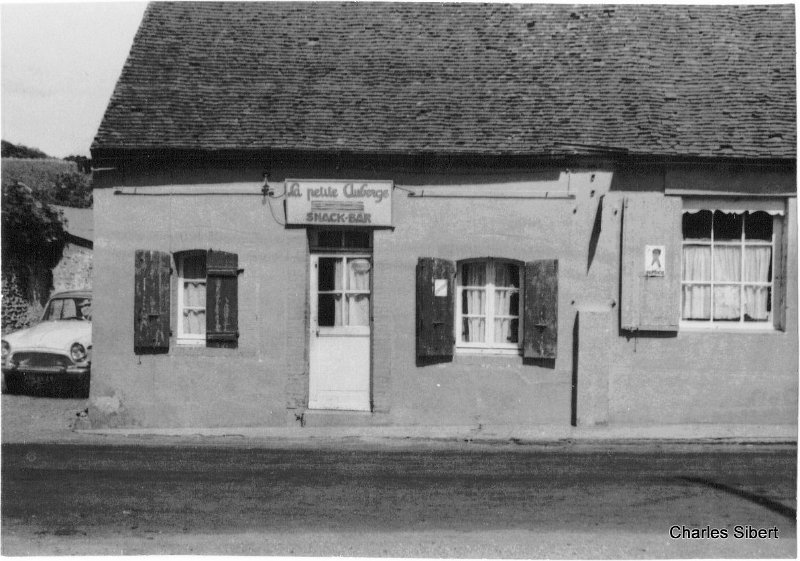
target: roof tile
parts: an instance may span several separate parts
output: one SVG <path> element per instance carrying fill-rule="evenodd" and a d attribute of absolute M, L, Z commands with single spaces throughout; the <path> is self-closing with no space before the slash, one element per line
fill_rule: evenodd
<path fill-rule="evenodd" d="M 149 6 L 96 137 L 92 150 L 175 148 L 207 150 L 238 149 L 346 150 L 356 152 L 546 155 L 564 152 L 564 144 L 604 146 L 641 154 L 709 157 L 720 156 L 795 158 L 796 137 L 794 7 L 790 5 L 751 6 L 472 4 L 415 3 L 157 2 Z"/>

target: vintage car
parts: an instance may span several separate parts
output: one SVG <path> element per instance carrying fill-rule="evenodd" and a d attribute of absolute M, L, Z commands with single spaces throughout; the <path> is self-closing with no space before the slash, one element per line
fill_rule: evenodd
<path fill-rule="evenodd" d="M 91 307 L 91 291 L 68 291 L 54 294 L 47 303 L 41 322 L 34 326 L 6 335 L 2 340 L 2 370 L 6 391 L 17 394 L 25 389 L 39 390 L 49 395 L 53 394 L 76 393 L 84 397 L 88 396 L 90 377 L 92 338 Z"/>

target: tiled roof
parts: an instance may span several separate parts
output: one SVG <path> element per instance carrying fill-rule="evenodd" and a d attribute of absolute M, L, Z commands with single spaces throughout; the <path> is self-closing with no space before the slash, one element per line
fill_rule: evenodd
<path fill-rule="evenodd" d="M 251 149 L 324 150 L 361 153 L 428 153 L 510 155 L 549 155 L 596 147 L 660 156 L 794 158 L 796 142 L 794 6 L 790 5 L 753 5 L 749 6 L 473 4 L 412 3 L 158 2 L 150 4 L 92 147 L 94 151 L 163 148 L 207 150 Z"/>

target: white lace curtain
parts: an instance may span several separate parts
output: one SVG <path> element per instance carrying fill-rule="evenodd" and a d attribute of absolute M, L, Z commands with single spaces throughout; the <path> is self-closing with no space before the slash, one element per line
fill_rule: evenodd
<path fill-rule="evenodd" d="M 206 327 L 206 282 L 205 255 L 186 256 L 183 261 L 182 273 L 183 279 L 192 279 L 183 281 L 183 334 L 188 335 L 205 335 Z"/>
<path fill-rule="evenodd" d="M 370 264 L 369 259 L 353 259 L 348 261 L 348 290 L 353 291 L 369 291 L 370 276 L 369 278 Z M 369 294 L 348 294 L 348 325 L 355 326 L 369 326 Z"/>
<path fill-rule="evenodd" d="M 321 258 L 320 263 L 326 262 L 326 267 L 320 266 L 320 274 L 326 277 L 320 279 L 320 291 L 336 291 L 338 294 L 320 294 L 320 302 L 333 303 L 333 326 L 369 326 L 370 284 L 370 273 L 371 265 L 369 259 L 361 258 L 347 259 L 346 280 L 343 275 L 344 258 Z M 319 314 L 330 313 L 331 309 L 321 304 Z M 364 294 L 353 293 L 365 290 Z M 332 265 L 332 269 L 327 269 L 327 265 Z M 346 298 L 346 308 L 342 297 Z M 347 285 L 342 286 L 345 280 Z"/>
<path fill-rule="evenodd" d="M 772 256 L 770 247 L 749 247 L 745 249 L 744 272 L 744 281 L 770 282 L 769 273 Z M 756 320 L 767 320 L 769 316 L 769 311 L 768 307 L 770 295 L 769 286 L 744 285 L 744 313 Z"/>
<path fill-rule="evenodd" d="M 493 305 L 494 303 L 493 334 L 495 343 L 518 342 L 519 271 L 517 266 L 506 263 L 493 262 L 489 271 L 493 271 L 494 280 Z M 462 283 L 464 287 L 462 295 L 463 333 L 463 342 L 486 342 L 487 314 L 486 306 L 487 290 L 487 262 L 465 263 L 462 267 Z"/>
<path fill-rule="evenodd" d="M 687 245 L 683 248 L 684 270 L 684 281 L 693 282 L 714 282 L 713 307 L 713 318 L 721 320 L 738 320 L 743 312 L 752 320 L 768 320 L 769 287 L 745 284 L 755 282 L 770 283 L 769 273 L 771 260 L 771 246 L 745 246 L 744 258 L 742 255 L 742 246 L 714 245 L 713 262 L 711 246 Z M 706 284 L 686 284 L 683 288 L 683 319 L 709 319 L 711 315 L 711 286 Z"/>
<path fill-rule="evenodd" d="M 495 283 L 494 312 L 496 316 L 518 316 L 518 303 L 519 275 L 517 266 L 505 263 L 495 263 Z M 518 340 L 518 317 L 494 317 L 494 342 L 499 343 L 510 342 L 515 344 Z"/>
<path fill-rule="evenodd" d="M 479 316 L 481 317 L 463 317 L 463 337 L 465 342 L 485 342 L 485 327 L 486 267 L 486 263 L 465 263 L 463 267 L 462 281 L 464 286 L 472 288 L 464 288 L 462 297 L 463 315 Z"/>

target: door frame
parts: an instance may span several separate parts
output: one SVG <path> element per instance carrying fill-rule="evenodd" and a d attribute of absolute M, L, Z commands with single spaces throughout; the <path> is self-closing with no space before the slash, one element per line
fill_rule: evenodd
<path fill-rule="evenodd" d="M 331 330 L 336 329 L 347 330 L 339 335 L 345 337 L 351 336 L 356 337 L 368 336 L 368 410 L 341 410 L 351 412 L 374 413 L 374 406 L 373 391 L 374 387 L 373 368 L 374 339 L 373 334 L 374 321 L 373 317 L 374 303 L 374 255 L 371 249 L 321 248 L 309 248 L 307 255 L 308 281 L 306 291 L 308 306 L 308 321 L 306 322 L 308 383 L 306 389 L 306 407 L 311 410 L 312 339 L 317 336 L 320 329 Z M 364 258 L 370 261 L 368 326 L 325 327 L 321 328 L 318 324 L 318 277 L 319 273 L 318 262 L 320 257 L 345 258 L 345 264 L 349 258 Z M 313 408 L 320 411 L 333 411 L 336 409 L 327 409 Z M 346 288 L 343 294 L 343 300 L 346 299 Z M 346 274 L 346 267 L 343 266 L 343 274 Z"/>

